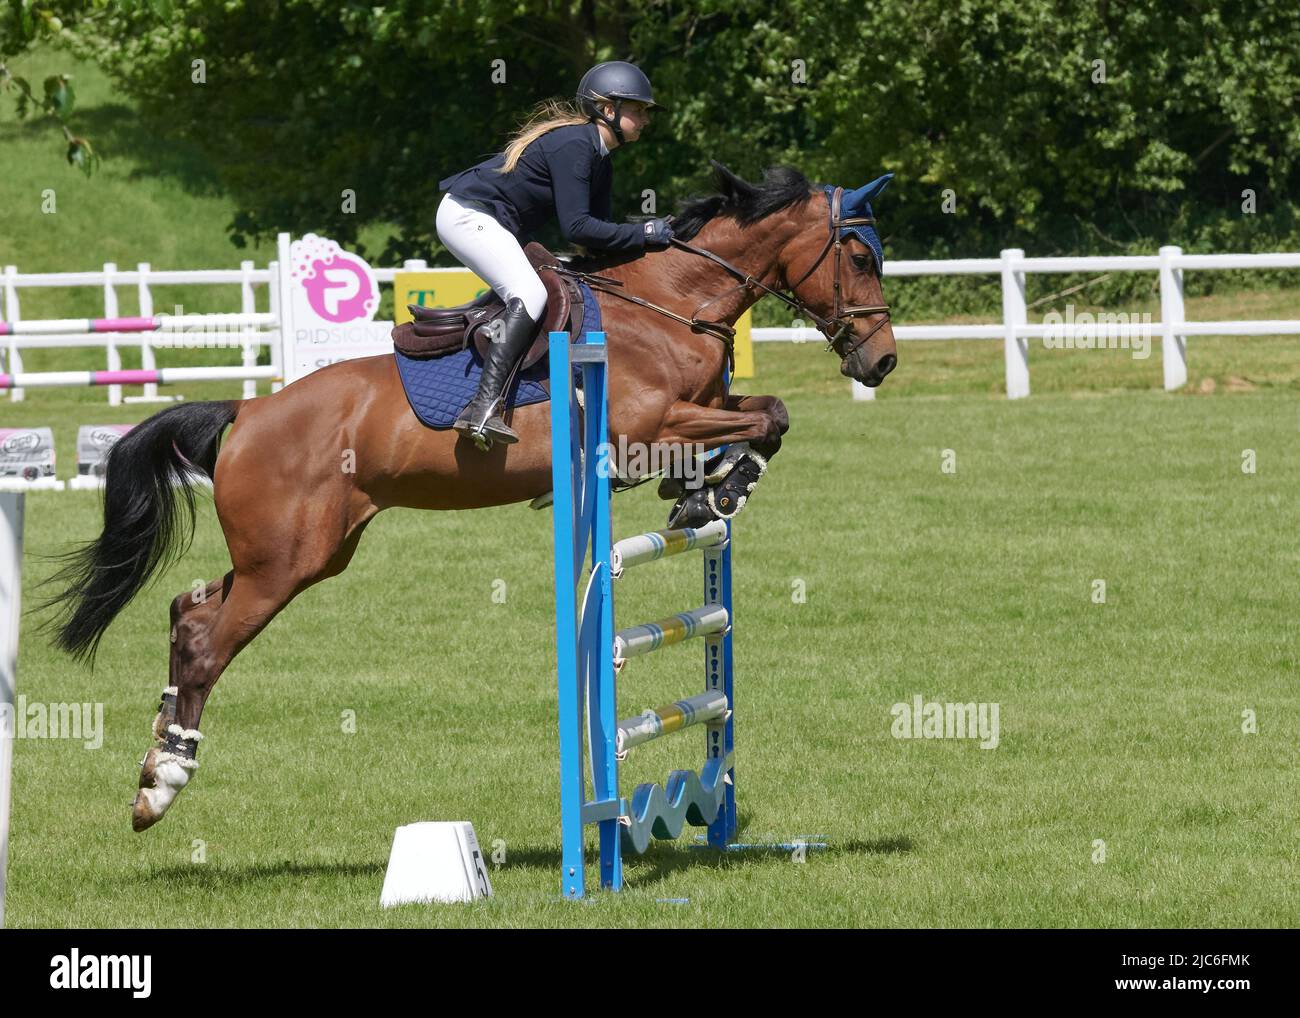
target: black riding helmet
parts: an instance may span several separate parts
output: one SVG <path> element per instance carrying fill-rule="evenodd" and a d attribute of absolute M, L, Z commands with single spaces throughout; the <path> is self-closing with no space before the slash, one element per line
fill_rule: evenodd
<path fill-rule="evenodd" d="M 648 108 L 665 109 L 653 100 L 651 84 L 647 76 L 635 65 L 624 61 L 608 61 L 592 67 L 582 78 L 577 91 L 577 100 L 581 111 L 591 119 L 599 120 L 611 128 L 620 143 L 626 141 L 619 125 L 622 101 L 635 100 L 646 103 Z M 600 110 L 597 104 L 601 100 L 612 100 L 614 104 L 613 119 L 606 117 Z"/>

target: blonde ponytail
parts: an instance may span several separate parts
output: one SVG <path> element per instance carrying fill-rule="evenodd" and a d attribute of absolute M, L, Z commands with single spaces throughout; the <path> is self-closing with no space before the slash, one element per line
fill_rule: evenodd
<path fill-rule="evenodd" d="M 513 134 L 505 149 L 505 163 L 496 171 L 503 174 L 513 171 L 527 146 L 543 134 L 560 127 L 586 123 L 589 119 L 573 103 L 556 100 L 547 100 L 537 106 L 526 122 Z"/>

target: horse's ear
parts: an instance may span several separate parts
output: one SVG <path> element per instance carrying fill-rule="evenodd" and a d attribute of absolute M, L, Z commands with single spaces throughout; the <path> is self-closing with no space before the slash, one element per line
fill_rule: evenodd
<path fill-rule="evenodd" d="M 872 201 L 883 192 L 893 177 L 894 173 L 888 173 L 846 195 L 843 203 L 845 208 L 852 209 L 861 207 L 862 203 Z"/>
<path fill-rule="evenodd" d="M 757 189 L 752 185 L 737 176 L 725 166 L 715 160 L 710 159 L 710 164 L 714 171 L 717 187 L 729 203 L 736 203 L 746 196 L 754 193 Z"/>

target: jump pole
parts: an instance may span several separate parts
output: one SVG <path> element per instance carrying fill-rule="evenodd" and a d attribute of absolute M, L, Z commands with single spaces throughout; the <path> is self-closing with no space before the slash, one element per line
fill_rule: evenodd
<path fill-rule="evenodd" d="M 708 825 L 708 845 L 725 851 L 736 835 L 730 522 L 720 520 L 698 529 L 644 534 L 611 544 L 609 463 L 604 456 L 609 438 L 607 358 L 604 333 L 591 332 L 572 346 L 567 333 L 551 332 L 550 361 L 558 709 L 561 777 L 562 897 L 579 899 L 586 894 L 583 835 L 587 823 L 598 826 L 600 887 L 618 891 L 623 887 L 622 850 L 644 851 L 651 838 L 677 838 L 686 822 Z M 626 569 L 692 550 L 703 551 L 705 606 L 665 620 L 615 632 L 612 586 Z M 706 692 L 619 722 L 615 678 L 625 658 L 698 636 L 704 640 Z M 676 770 L 663 785 L 642 783 L 628 800 L 620 796 L 618 765 L 632 747 L 694 724 L 706 725 L 706 760 L 700 772 Z M 592 798 L 587 799 L 584 760 L 583 706 L 587 717 L 586 741 L 591 763 Z M 574 370 L 581 375 L 583 398 L 581 413 L 574 385 Z M 578 585 L 589 556 L 591 564 L 585 588 Z"/>

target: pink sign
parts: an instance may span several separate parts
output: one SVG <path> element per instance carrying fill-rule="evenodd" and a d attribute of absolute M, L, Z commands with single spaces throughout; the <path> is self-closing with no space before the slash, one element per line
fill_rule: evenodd
<path fill-rule="evenodd" d="M 380 304 L 377 281 L 369 265 L 358 256 L 343 249 L 335 242 L 310 233 L 292 244 L 291 271 L 296 291 L 304 296 L 311 315 L 322 321 L 337 324 L 372 319 Z"/>

